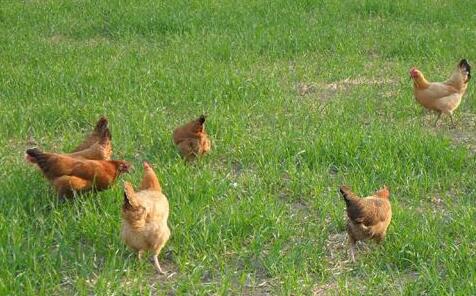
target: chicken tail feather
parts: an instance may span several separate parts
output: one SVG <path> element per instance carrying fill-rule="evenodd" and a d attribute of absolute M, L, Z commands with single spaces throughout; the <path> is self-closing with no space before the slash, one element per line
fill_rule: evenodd
<path fill-rule="evenodd" d="M 471 67 L 467 60 L 466 59 L 462 59 L 459 63 L 458 66 L 466 72 L 467 72 L 468 77 L 467 80 L 470 80 L 471 76 Z"/>
<path fill-rule="evenodd" d="M 112 136 L 110 131 L 107 127 L 105 130 L 104 129 L 100 135 L 100 139 L 99 143 L 102 145 L 103 145 L 112 140 Z"/>
<path fill-rule="evenodd" d="M 348 207 L 358 199 L 354 193 L 352 192 L 348 186 L 343 185 L 341 186 L 340 187 L 340 192 L 344 199 Z"/>
<path fill-rule="evenodd" d="M 157 177 L 154 171 L 148 162 L 144 162 L 144 174 L 143 179 L 141 185 L 141 190 L 148 190 L 161 191 L 161 187 Z"/>
<path fill-rule="evenodd" d="M 138 201 L 137 201 L 135 192 L 131 184 L 131 183 L 127 182 L 124 182 L 124 201 L 123 208 L 126 209 L 131 209 L 136 208 L 139 206 Z"/>
<path fill-rule="evenodd" d="M 106 117 L 104 116 L 102 116 L 98 121 L 96 125 L 95 130 L 98 134 L 102 134 L 104 131 L 104 130 L 108 129 L 108 121 Z"/>
<path fill-rule="evenodd" d="M 41 151 L 40 149 L 36 148 L 31 148 L 26 150 L 27 157 L 32 163 L 36 163 L 42 170 L 46 170 L 46 166 L 49 156 Z"/>

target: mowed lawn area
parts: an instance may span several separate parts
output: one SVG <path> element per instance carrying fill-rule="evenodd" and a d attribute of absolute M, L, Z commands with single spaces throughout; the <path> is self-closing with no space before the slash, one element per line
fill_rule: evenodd
<path fill-rule="evenodd" d="M 455 115 L 457 127 L 452 130 L 447 116 L 434 128 L 435 114 L 424 111 L 414 100 L 408 69 L 416 65 L 430 81 L 444 81 L 463 57 L 476 67 L 476 1 L 376 1 L 294 1 L 290 0 L 214 1 L 82 1 L 29 0 L 0 2 L 0 295 L 383 295 L 476 295 L 476 87 L 473 80 Z M 115 159 L 126 159 L 135 165 L 134 172 L 122 176 L 110 190 L 85 195 L 70 202 L 59 202 L 52 187 L 35 168 L 24 161 L 25 150 L 35 145 L 46 151 L 70 151 L 90 131 L 101 114 L 108 117 L 112 133 Z M 149 161 L 156 171 L 170 204 L 169 224 L 173 235 L 158 259 L 169 275 L 158 276 L 149 260 L 137 261 L 137 255 L 123 245 L 120 236 L 123 181 L 140 184 L 143 160 Z M 350 261 L 345 226 L 345 204 L 337 189 L 345 183 L 361 196 L 368 196 L 385 184 L 390 188 L 393 216 L 384 244 L 366 243 L 358 245 L 355 264 Z M 193 164 L 184 163 L 173 145 L 171 135 L 175 127 L 203 114 L 207 114 L 206 128 L 214 144 L 211 153 Z"/>

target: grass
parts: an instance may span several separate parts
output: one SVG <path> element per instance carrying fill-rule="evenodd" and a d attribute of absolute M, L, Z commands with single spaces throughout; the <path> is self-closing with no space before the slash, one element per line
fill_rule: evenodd
<path fill-rule="evenodd" d="M 472 42 L 476 37 L 471 25 L 476 7 L 474 1 L 318 1 L 106 1 L 36 1 L 7 1 L 0 4 L 0 163 L 0 295 L 128 294 L 271 294 L 318 295 L 399 294 L 466 295 L 476 294 L 475 214 L 476 162 L 474 153 L 460 142 L 463 137 L 474 144 L 476 104 L 472 82 L 457 113 L 458 129 L 450 130 L 448 120 L 435 129 L 413 98 L 407 70 L 416 64 L 432 80 L 444 80 L 461 57 L 476 61 Z M 44 150 L 69 151 L 103 113 L 110 119 L 114 144 L 114 157 L 129 160 L 139 168 L 143 159 L 153 163 L 170 203 L 172 236 L 160 258 L 164 268 L 177 274 L 169 278 L 155 276 L 151 263 L 138 261 L 119 239 L 122 180 L 111 189 L 62 205 L 42 176 L 22 160 L 30 135 Z M 344 205 L 336 190 L 343 183 L 350 185 L 363 196 L 386 184 L 391 188 L 394 215 L 385 244 L 359 248 L 356 264 L 349 263 L 345 245 Z M 213 153 L 191 166 L 183 163 L 171 143 L 172 128 L 204 112 L 209 115 L 207 129 L 213 140 Z M 122 178 L 138 183 L 142 174 L 140 169 Z M 309 89 L 299 96 L 300 87 Z"/>

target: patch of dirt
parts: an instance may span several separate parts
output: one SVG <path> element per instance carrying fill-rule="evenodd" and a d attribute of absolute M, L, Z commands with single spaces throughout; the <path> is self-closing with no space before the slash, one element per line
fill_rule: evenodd
<path fill-rule="evenodd" d="M 277 286 L 276 279 L 272 278 L 260 258 L 262 256 L 266 257 L 269 252 L 265 249 L 259 254 L 251 255 L 252 257 L 246 260 L 238 256 L 237 252 L 231 251 L 225 252 L 224 256 L 228 258 L 229 266 L 236 266 L 233 273 L 237 276 L 232 276 L 231 280 L 231 284 L 227 292 L 232 295 L 274 295 L 273 290 Z M 219 272 L 204 271 L 201 278 L 201 282 L 205 285 L 212 285 L 223 281 Z M 251 244 L 252 237 L 244 241 L 244 245 Z M 242 278 L 243 273 L 245 273 L 246 279 Z"/>
<path fill-rule="evenodd" d="M 328 268 L 329 272 L 335 276 L 352 270 L 352 267 L 349 265 L 351 262 L 349 254 L 349 246 L 346 232 L 331 234 L 326 241 L 326 255 L 329 267 Z M 356 255 L 356 261 L 358 256 Z"/>
<path fill-rule="evenodd" d="M 330 176 L 336 176 L 339 172 L 339 168 L 336 166 L 332 164 L 329 167 L 328 172 Z"/>
<path fill-rule="evenodd" d="M 250 177 L 257 178 L 256 169 L 253 165 L 244 163 L 239 160 L 235 159 L 230 159 L 226 156 L 218 156 L 217 161 L 212 164 L 213 169 L 221 173 L 224 179 L 228 181 L 230 187 L 244 194 L 247 194 L 248 190 L 247 186 L 250 179 L 253 179 Z"/>
<path fill-rule="evenodd" d="M 338 289 L 337 282 L 335 281 L 333 282 L 320 285 L 317 285 L 313 288 L 312 293 L 313 296 L 335 295 L 336 295 L 338 291 L 336 290 Z"/>
<path fill-rule="evenodd" d="M 236 177 L 239 177 L 242 173 L 244 168 L 243 167 L 242 163 L 237 160 L 233 160 L 232 163 L 232 171 L 231 169 L 232 174 Z"/>
<path fill-rule="evenodd" d="M 56 45 L 62 42 L 63 42 L 67 39 L 64 35 L 58 34 L 54 34 L 56 35 L 51 36 L 48 38 L 47 39 L 48 42 L 52 44 Z"/>
<path fill-rule="evenodd" d="M 355 269 L 355 264 L 350 260 L 348 238 L 346 232 L 340 232 L 338 233 L 330 234 L 325 244 L 326 248 L 326 258 L 328 265 L 327 269 L 331 275 L 331 279 L 324 283 L 320 283 L 314 286 L 312 290 L 312 295 L 316 296 L 327 295 L 337 295 L 341 294 L 338 285 L 338 280 L 341 276 L 350 272 Z M 392 275 L 391 284 L 394 288 L 403 287 L 408 283 L 416 280 L 418 275 L 410 272 L 404 272 L 404 273 Z M 369 241 L 364 242 L 357 242 L 355 251 L 356 261 L 370 251 L 373 244 Z M 359 278 L 351 278 L 352 282 L 348 284 L 353 286 L 356 291 L 365 291 L 366 284 L 365 279 Z"/>
<path fill-rule="evenodd" d="M 415 272 L 404 272 L 390 275 L 389 281 L 385 283 L 397 291 L 398 292 L 402 293 L 404 289 L 409 283 L 414 282 L 418 280 L 419 274 Z M 338 295 L 343 294 L 339 289 L 336 279 L 332 281 L 327 283 L 317 285 L 313 288 L 312 295 L 315 296 L 334 295 Z M 366 278 L 353 278 L 351 282 L 346 283 L 346 285 L 351 286 L 356 294 L 365 294 L 366 288 Z"/>
<path fill-rule="evenodd" d="M 256 272 L 247 274 L 243 284 L 238 277 L 232 279 L 232 284 L 230 290 L 229 289 L 230 294 L 236 294 L 230 292 L 235 292 L 239 291 L 239 295 L 256 295 L 260 296 L 269 295 L 273 295 L 273 288 L 275 284 L 273 279 L 268 277 L 263 269 L 265 267 L 257 267 Z M 202 277 L 202 283 L 206 284 L 210 284 L 220 282 L 221 280 L 219 276 L 217 277 L 212 276 L 210 272 L 206 272 Z M 242 265 L 242 263 L 238 263 L 238 265 Z M 259 266 L 259 263 L 255 264 Z"/>
<path fill-rule="evenodd" d="M 431 199 L 431 203 L 433 204 L 435 208 L 440 209 L 444 207 L 444 203 L 443 199 L 438 196 L 433 196 Z"/>
<path fill-rule="evenodd" d="M 109 41 L 110 40 L 102 36 L 97 36 L 90 38 L 82 40 L 70 38 L 70 37 L 60 34 L 56 34 L 49 37 L 45 38 L 45 42 L 49 44 L 56 45 L 65 44 L 84 45 L 88 47 L 95 47 L 99 45 L 108 43 Z"/>
<path fill-rule="evenodd" d="M 416 209 L 417 212 L 422 214 L 430 212 L 435 215 L 439 215 L 446 220 L 451 221 L 452 217 L 452 212 L 450 209 L 449 204 L 453 200 L 460 198 L 464 198 L 468 193 L 463 190 L 455 188 L 452 188 L 447 191 L 443 193 L 437 192 L 429 192 L 426 198 Z"/>
<path fill-rule="evenodd" d="M 397 80 L 385 79 L 371 79 L 363 77 L 352 78 L 348 78 L 335 83 L 327 84 L 327 88 L 332 89 L 345 89 L 353 86 L 368 85 L 388 85 L 397 84 Z"/>
<path fill-rule="evenodd" d="M 446 134 L 451 138 L 454 144 L 461 145 L 468 149 L 471 153 L 476 154 L 476 114 L 468 113 L 460 113 L 457 117 L 455 121 L 456 127 L 448 130 Z"/>
<path fill-rule="evenodd" d="M 385 85 L 393 85 L 397 84 L 397 80 L 383 79 L 371 79 L 363 77 L 359 77 L 355 78 L 348 78 L 337 82 L 326 84 L 313 83 L 305 82 L 298 83 L 296 87 L 297 93 L 301 96 L 307 96 L 313 94 L 321 101 L 327 101 L 336 95 L 338 92 L 347 91 L 356 86 L 367 85 L 372 85 L 376 86 Z M 389 97 L 393 95 L 393 92 L 388 91 L 383 94 L 384 97 Z"/>
<path fill-rule="evenodd" d="M 246 280 L 246 282 L 244 286 L 241 290 L 241 295 L 245 295 L 264 296 L 273 295 L 273 286 L 271 280 L 272 279 L 267 279 L 257 278 L 255 282 L 249 275 Z"/>
<path fill-rule="evenodd" d="M 328 264 L 327 270 L 331 273 L 331 280 L 326 283 L 316 284 L 312 290 L 312 296 L 331 295 L 338 295 L 339 293 L 337 282 L 337 278 L 343 274 L 350 272 L 353 269 L 349 254 L 349 246 L 346 232 L 330 234 L 325 244 L 326 248 L 326 260 Z M 331 222 L 329 217 L 325 220 Z"/>
<path fill-rule="evenodd" d="M 351 261 L 350 254 L 350 248 L 347 233 L 347 231 L 330 234 L 325 243 L 326 249 L 326 259 L 328 267 L 327 270 L 335 277 L 336 277 L 343 273 L 353 270 L 355 264 Z M 370 240 L 365 241 L 357 241 L 355 248 L 355 260 L 358 261 L 360 257 L 364 257 L 366 253 L 371 251 L 376 244 Z M 342 219 L 347 222 L 347 216 L 345 211 L 343 211 Z M 330 225 L 332 221 L 330 217 L 326 217 L 326 224 Z"/>
<path fill-rule="evenodd" d="M 305 83 L 299 83 L 296 87 L 297 91 L 300 96 L 304 96 L 315 92 L 318 90 L 318 86 L 313 84 Z"/>
<path fill-rule="evenodd" d="M 26 161 L 25 156 L 25 151 L 30 148 L 37 147 L 41 149 L 47 150 L 43 144 L 46 140 L 42 139 L 35 139 L 31 136 L 23 139 L 14 138 L 8 139 L 3 146 L 5 149 L 3 157 L 3 162 L 5 166 L 17 165 L 21 163 L 30 164 L 30 163 Z"/>
<path fill-rule="evenodd" d="M 102 36 L 94 36 L 96 37 L 89 38 L 83 41 L 86 46 L 91 47 L 97 47 L 95 46 L 106 44 L 110 42 L 110 40 L 109 39 Z"/>
<path fill-rule="evenodd" d="M 155 292 L 154 295 L 158 293 L 158 291 L 163 291 L 165 285 L 169 285 L 175 282 L 180 275 L 177 265 L 170 259 L 172 255 L 169 251 L 165 255 L 165 259 L 160 260 L 160 264 L 162 269 L 166 274 L 160 274 L 156 272 L 152 262 L 150 262 L 150 275 L 148 278 L 148 280 L 151 290 Z M 126 286 L 130 286 L 132 282 L 136 281 L 136 279 L 125 279 L 122 284 Z"/>
<path fill-rule="evenodd" d="M 326 102 L 333 98 L 337 93 L 337 89 L 330 89 L 324 86 L 318 84 L 306 83 L 299 83 L 296 88 L 299 95 L 303 97 L 311 95 L 317 99 L 322 102 Z"/>
<path fill-rule="evenodd" d="M 290 205 L 293 212 L 299 212 L 305 214 L 309 213 L 310 211 L 310 207 L 307 203 L 306 201 L 302 200 L 295 200 L 297 201 L 293 201 Z M 306 218 L 308 217 L 303 217 Z"/>
<path fill-rule="evenodd" d="M 288 202 L 291 195 L 292 195 L 292 191 L 289 188 L 289 186 L 291 182 L 291 177 L 288 172 L 285 171 L 281 177 L 282 183 L 281 182 L 281 187 L 278 194 L 278 197 L 286 203 Z"/>
<path fill-rule="evenodd" d="M 291 181 L 291 177 L 288 172 L 285 171 L 281 177 L 282 182 L 281 187 L 278 194 L 279 199 L 289 208 L 290 218 L 298 216 L 304 221 L 305 221 L 313 215 L 313 209 L 311 205 L 305 200 L 301 198 L 296 198 L 295 193 L 289 188 Z"/>
<path fill-rule="evenodd" d="M 42 144 L 38 144 L 44 142 L 44 139 L 37 140 L 30 134 L 27 138 L 23 139 L 13 138 L 9 139 L 8 142 L 7 146 L 13 150 L 22 150 L 27 149 L 24 147 L 34 147 Z"/>
<path fill-rule="evenodd" d="M 393 281 L 392 282 L 394 286 L 400 287 L 400 290 L 403 291 L 403 290 L 409 283 L 417 281 L 419 277 L 419 274 L 416 272 L 404 272 L 406 273 L 401 273 L 394 277 Z"/>
<path fill-rule="evenodd" d="M 470 113 L 456 113 L 454 117 L 456 127 L 451 126 L 450 116 L 442 115 L 436 127 L 434 126 L 437 116 L 434 112 L 427 112 L 423 118 L 424 125 L 431 127 L 431 131 L 435 134 L 442 134 L 451 139 L 453 144 L 462 146 L 469 150 L 472 154 L 476 154 L 476 114 Z"/>

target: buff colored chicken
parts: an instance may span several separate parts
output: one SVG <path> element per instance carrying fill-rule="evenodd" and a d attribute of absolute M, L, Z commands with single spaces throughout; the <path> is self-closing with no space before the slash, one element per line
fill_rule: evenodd
<path fill-rule="evenodd" d="M 453 113 L 459 106 L 467 88 L 468 82 L 471 77 L 471 67 L 466 59 L 462 59 L 459 63 L 449 79 L 444 82 L 431 82 L 427 81 L 421 71 L 415 68 L 410 69 L 410 75 L 413 81 L 414 89 L 414 95 L 418 103 L 422 105 L 425 108 L 437 112 L 438 116 L 435 122 L 435 127 L 442 114 L 449 114 L 453 128 L 455 125 L 453 118 Z"/>
<path fill-rule="evenodd" d="M 167 198 L 162 192 L 160 184 L 155 173 L 148 163 L 144 161 L 144 176 L 139 191 L 135 191 L 129 182 L 124 182 L 124 201 L 122 209 L 122 229 L 121 236 L 126 245 L 138 253 L 139 261 L 145 251 L 152 251 L 155 269 L 159 273 L 165 274 L 159 263 L 158 257 L 162 249 L 170 237 L 170 230 L 167 224 L 169 213 L 169 204 Z"/>
<path fill-rule="evenodd" d="M 347 214 L 348 218 L 347 226 L 347 230 L 350 246 L 350 253 L 352 261 L 355 262 L 354 252 L 356 242 L 360 240 L 373 239 L 380 243 L 385 237 L 387 229 L 391 221 L 392 215 L 391 205 L 389 199 L 390 193 L 386 186 L 376 192 L 374 195 L 363 198 L 358 197 L 346 186 L 341 186 L 340 191 L 346 203 Z"/>
<path fill-rule="evenodd" d="M 205 116 L 201 115 L 199 118 L 188 123 L 175 129 L 173 133 L 173 141 L 184 158 L 189 161 L 194 159 L 198 156 L 207 153 L 211 148 L 211 143 L 209 138 L 205 130 L 204 126 L 205 120 Z"/>
<path fill-rule="evenodd" d="M 130 166 L 126 161 L 120 160 L 87 160 L 79 159 L 59 154 L 42 152 L 37 148 L 33 148 L 26 151 L 26 157 L 28 161 L 38 166 L 44 175 L 52 184 L 55 188 L 60 198 L 66 198 L 73 197 L 76 193 L 80 193 L 91 190 L 104 190 L 110 187 L 119 175 L 129 171 Z"/>

